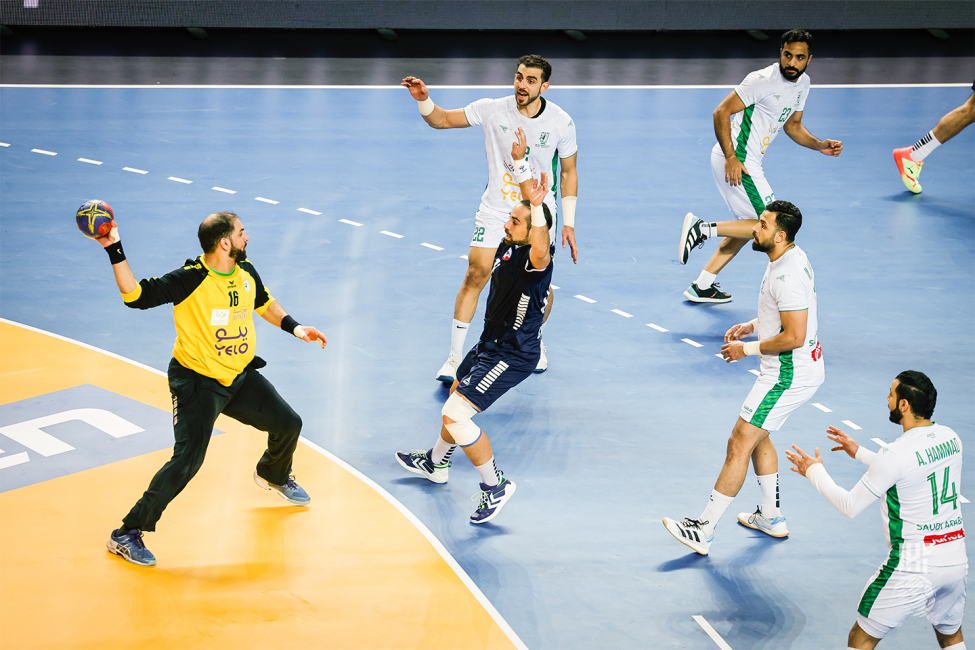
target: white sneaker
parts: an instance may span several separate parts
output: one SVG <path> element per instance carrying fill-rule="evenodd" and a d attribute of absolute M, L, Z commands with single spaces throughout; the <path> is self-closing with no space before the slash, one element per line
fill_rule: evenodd
<path fill-rule="evenodd" d="M 679 541 L 692 549 L 701 555 L 708 555 L 710 546 L 713 539 L 713 534 L 705 539 L 703 528 L 704 523 L 699 520 L 684 519 L 683 521 L 679 522 L 670 518 L 664 517 L 662 521 L 669 532 Z"/>
<path fill-rule="evenodd" d="M 436 375 L 435 379 L 445 384 L 452 384 L 456 379 L 457 369 L 461 360 L 451 355 L 443 365 Z"/>
<path fill-rule="evenodd" d="M 537 366 L 533 372 L 537 374 L 547 371 L 548 363 L 546 353 L 546 347 L 543 342 L 540 342 L 541 350 L 541 354 Z"/>
<path fill-rule="evenodd" d="M 764 516 L 761 512 L 760 505 L 754 513 L 740 513 L 738 516 L 739 523 L 745 526 L 777 538 L 787 537 L 789 534 L 786 524 L 786 518 L 781 516 L 770 519 Z"/>

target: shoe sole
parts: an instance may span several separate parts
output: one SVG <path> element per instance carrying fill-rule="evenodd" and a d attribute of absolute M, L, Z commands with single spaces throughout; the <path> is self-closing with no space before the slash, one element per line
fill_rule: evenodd
<path fill-rule="evenodd" d="M 412 473 L 417 474 L 436 484 L 442 484 L 447 482 L 449 476 L 444 476 L 442 480 L 420 469 L 414 467 L 403 462 L 401 458 L 394 452 L 394 458 L 403 468 Z"/>
<path fill-rule="evenodd" d="M 697 548 L 693 546 L 686 540 L 682 537 L 674 533 L 667 524 L 667 518 L 665 518 L 661 521 L 664 525 L 666 530 L 678 541 L 694 551 L 700 555 L 706 556 L 709 554 L 709 550 L 702 551 Z"/>
<path fill-rule="evenodd" d="M 498 505 L 490 516 L 480 520 L 475 521 L 470 519 L 470 524 L 480 525 L 488 522 L 495 518 L 500 512 L 507 502 L 514 494 L 516 490 L 516 484 L 508 480 L 510 490 L 506 488 L 505 495 L 502 501 Z"/>
<path fill-rule="evenodd" d="M 683 294 L 687 300 L 692 302 L 699 303 L 715 303 L 719 304 L 731 302 L 732 298 L 730 297 L 723 299 L 705 298 L 698 296 L 693 295 L 686 290 Z"/>
<path fill-rule="evenodd" d="M 902 158 L 895 153 L 894 153 L 893 157 L 901 177 L 901 179 L 907 189 L 915 194 L 919 194 L 922 190 L 920 185 L 907 174 L 903 164 Z M 911 186 L 912 182 L 916 188 Z"/>
<path fill-rule="evenodd" d="M 444 384 L 452 384 L 457 378 L 452 376 L 446 375 L 440 375 L 436 377 L 436 381 L 439 381 Z"/>
<path fill-rule="evenodd" d="M 545 372 L 547 369 L 547 364 L 545 367 L 541 368 L 537 368 L 533 370 L 533 374 L 539 374 Z"/>
<path fill-rule="evenodd" d="M 277 494 L 290 504 L 301 506 L 307 505 L 311 499 L 300 501 L 291 499 L 281 492 L 271 487 L 269 483 L 258 475 L 255 470 L 253 476 L 256 484 L 263 489 L 271 491 Z"/>
<path fill-rule="evenodd" d="M 698 218 L 691 213 L 688 213 L 685 217 L 683 222 L 679 250 L 678 259 L 681 265 L 685 265 L 689 257 L 690 251 L 687 251 L 686 257 L 684 250 L 686 245 L 686 241 L 689 230 L 694 221 L 694 220 Z"/>
<path fill-rule="evenodd" d="M 776 538 L 784 538 L 789 536 L 789 531 L 787 530 L 781 534 L 776 534 L 771 532 L 766 529 L 750 524 L 747 519 L 747 518 L 743 520 L 740 515 L 738 518 L 738 523 L 746 527 L 763 533 L 769 536 Z"/>
<path fill-rule="evenodd" d="M 140 566 L 153 566 L 157 564 L 155 559 L 150 563 L 144 563 L 136 561 L 127 554 L 121 550 L 121 545 L 117 544 L 110 537 L 106 544 L 108 551 L 121 557 L 128 562 Z"/>

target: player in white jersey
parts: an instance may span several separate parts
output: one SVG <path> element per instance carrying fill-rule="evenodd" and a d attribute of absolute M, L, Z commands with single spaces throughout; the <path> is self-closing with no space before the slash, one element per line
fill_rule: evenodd
<path fill-rule="evenodd" d="M 704 222 L 690 212 L 685 216 L 680 239 L 679 260 L 685 265 L 692 248 L 702 245 L 707 238 L 717 236 L 725 237 L 698 277 L 683 294 L 690 302 L 725 303 L 733 298 L 714 283 L 717 275 L 750 239 L 752 229 L 768 203 L 776 198 L 765 177 L 762 165 L 766 151 L 781 130 L 796 143 L 829 156 L 840 156 L 843 143 L 835 140 L 820 140 L 811 134 L 801 122 L 811 81 L 805 71 L 811 59 L 812 35 L 802 30 L 792 30 L 781 35 L 780 62 L 750 73 L 719 105 L 713 113 L 714 130 L 717 140 L 711 154 L 711 165 L 715 183 L 735 218 L 732 222 Z"/>
<path fill-rule="evenodd" d="M 903 435 L 877 452 L 868 451 L 836 427 L 829 427 L 827 437 L 839 444 L 831 450 L 841 450 L 870 467 L 851 492 L 837 486 L 824 467 L 818 447 L 813 458 L 793 444 L 794 453 L 786 452 L 794 471 L 803 475 L 843 514 L 851 519 L 881 498 L 881 512 L 889 554 L 887 561 L 869 580 L 859 601 L 857 621 L 849 633 L 848 648 L 873 649 L 886 635 L 917 611 L 924 609 L 942 648 L 965 650 L 961 627 L 965 604 L 968 566 L 961 507 L 962 443 L 955 431 L 931 421 L 938 393 L 927 376 L 917 371 L 904 371 L 893 381 L 887 399 L 891 422 L 902 425 Z"/>
<path fill-rule="evenodd" d="M 576 155 L 577 151 L 575 126 L 570 116 L 558 106 L 542 97 L 549 87 L 551 65 L 541 56 L 527 55 L 519 59 L 514 81 L 514 94 L 503 98 L 478 100 L 461 109 L 446 110 L 434 104 L 424 83 L 415 77 L 407 77 L 401 82 L 417 101 L 424 120 L 434 129 L 461 128 L 478 125 L 484 129 L 489 178 L 475 217 L 475 226 L 468 255 L 469 267 L 456 297 L 451 332 L 451 343 L 449 357 L 435 378 L 449 385 L 455 380 L 457 367 L 464 356 L 464 345 L 469 326 L 477 307 L 478 297 L 490 278 L 496 249 L 504 237 L 504 227 L 511 209 L 523 200 L 518 180 L 533 172 L 536 177 L 544 170 L 553 180 L 550 194 L 544 201 L 557 220 L 556 195 L 560 179 L 563 211 L 562 247 L 569 245 L 573 262 L 578 262 L 574 228 L 577 193 Z M 518 128 L 524 129 L 529 147 L 526 158 L 529 169 L 516 169 L 510 153 L 512 138 Z M 536 372 L 542 372 L 548 367 L 544 344 Z M 554 296 L 550 292 L 545 317 L 550 313 Z M 557 227 L 553 221 L 553 235 Z"/>
<path fill-rule="evenodd" d="M 744 402 L 728 443 L 726 459 L 704 511 L 699 518 L 679 521 L 665 517 L 662 522 L 675 538 L 702 555 L 708 555 L 716 525 L 743 485 L 751 458 L 761 491 L 761 504 L 755 512 L 738 514 L 738 523 L 774 537 L 787 537 L 789 532 L 780 510 L 777 454 L 769 434 L 781 428 L 791 413 L 813 396 L 825 378 L 823 357 L 818 337 L 817 300 L 813 269 L 804 252 L 795 243 L 794 238 L 802 223 L 802 214 L 792 203 L 778 200 L 768 204 L 753 229 L 753 249 L 767 253 L 769 261 L 760 293 L 757 319 L 731 327 L 725 335 L 722 356 L 728 363 L 752 355 L 761 355 L 761 372 Z M 754 333 L 759 335 L 759 341 L 744 343 L 740 340 Z"/>

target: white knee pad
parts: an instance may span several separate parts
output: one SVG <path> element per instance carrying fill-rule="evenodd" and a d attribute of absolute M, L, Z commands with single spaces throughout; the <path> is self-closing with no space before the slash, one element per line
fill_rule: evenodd
<path fill-rule="evenodd" d="M 455 391 L 448 399 L 442 409 L 442 415 L 454 422 L 444 425 L 456 443 L 464 447 L 474 444 L 480 437 L 480 427 L 472 421 L 472 417 L 479 411 Z"/>

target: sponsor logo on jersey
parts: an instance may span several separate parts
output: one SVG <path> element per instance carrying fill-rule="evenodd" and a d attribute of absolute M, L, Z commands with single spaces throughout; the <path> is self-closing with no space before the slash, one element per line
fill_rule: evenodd
<path fill-rule="evenodd" d="M 495 258 L 494 263 L 492 270 L 492 276 L 495 270 L 497 270 L 501 263 L 501 259 L 499 258 Z"/>
<path fill-rule="evenodd" d="M 782 274 L 784 275 L 777 276 L 776 279 L 781 281 L 785 281 L 785 278 L 789 275 L 787 274 Z"/>
<path fill-rule="evenodd" d="M 469 386 L 471 380 L 470 375 L 468 375 L 460 382 L 462 386 Z"/>
<path fill-rule="evenodd" d="M 941 544 L 959 540 L 965 538 L 964 529 L 957 530 L 939 535 L 931 535 L 923 537 L 925 546 L 929 546 Z"/>
<path fill-rule="evenodd" d="M 773 95 L 776 100 L 780 100 L 781 96 L 780 94 L 775 94 Z"/>
<path fill-rule="evenodd" d="M 225 326 L 229 324 L 229 317 L 230 309 L 213 309 L 211 314 L 210 325 L 213 326 Z"/>
<path fill-rule="evenodd" d="M 503 133 L 507 131 L 509 127 L 508 127 L 504 125 L 499 125 Z"/>
<path fill-rule="evenodd" d="M 248 279 L 245 278 L 243 281 L 243 285 L 245 292 L 250 292 L 250 285 Z"/>

